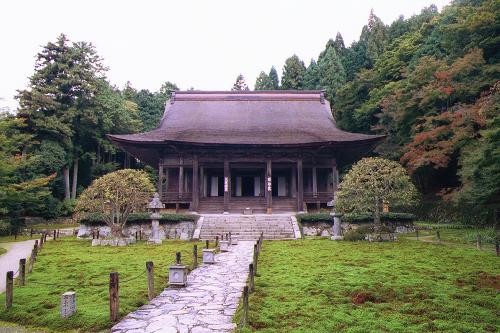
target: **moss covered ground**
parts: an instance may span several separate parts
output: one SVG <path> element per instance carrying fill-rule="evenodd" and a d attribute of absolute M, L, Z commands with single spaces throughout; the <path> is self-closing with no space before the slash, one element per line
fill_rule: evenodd
<path fill-rule="evenodd" d="M 259 259 L 259 275 L 256 279 L 255 291 L 250 297 L 249 327 L 243 331 L 274 332 L 478 332 L 498 332 L 500 325 L 500 259 L 490 252 L 476 250 L 472 247 L 459 247 L 403 239 L 397 242 L 374 243 L 362 242 L 334 242 L 329 240 L 308 239 L 298 241 L 264 242 Z M 240 312 L 234 322 L 240 322 Z"/>
<path fill-rule="evenodd" d="M 109 273 L 117 271 L 120 275 L 120 314 L 125 315 L 147 302 L 147 280 L 145 270 L 145 261 L 153 261 L 155 266 L 155 288 L 157 295 L 167 285 L 168 275 L 168 266 L 174 262 L 176 252 L 181 252 L 184 264 L 192 266 L 192 252 L 194 243 L 182 241 L 168 241 L 160 245 L 149 245 L 143 242 L 125 247 L 92 247 L 89 240 L 85 241 L 72 238 L 61 239 L 55 242 L 51 241 L 45 244 L 35 263 L 33 273 L 27 275 L 26 287 L 14 287 L 14 306 L 9 310 L 4 310 L 5 294 L 0 294 L 0 320 L 23 325 L 32 325 L 58 332 L 77 328 L 81 332 L 97 331 L 109 328 L 113 325 L 109 320 Z M 70 290 L 77 291 L 77 313 L 65 321 L 59 317 L 61 294 Z M 201 242 L 198 246 L 201 263 Z"/>

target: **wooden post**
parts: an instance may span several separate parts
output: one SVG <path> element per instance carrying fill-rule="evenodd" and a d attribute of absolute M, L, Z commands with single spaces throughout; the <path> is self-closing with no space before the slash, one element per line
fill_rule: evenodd
<path fill-rule="evenodd" d="M 193 162 L 192 183 L 192 211 L 196 211 L 198 210 L 199 202 L 199 188 L 200 190 L 199 181 L 199 165 L 198 156 L 194 154 L 193 158 Z"/>
<path fill-rule="evenodd" d="M 297 211 L 300 212 L 304 211 L 303 203 L 304 199 L 303 196 L 304 192 L 303 183 L 303 163 L 302 159 L 298 159 L 297 162 Z"/>
<path fill-rule="evenodd" d="M 60 236 L 60 229 L 57 229 L 57 235 L 56 235 L 58 239 Z"/>
<path fill-rule="evenodd" d="M 258 253 L 257 244 L 254 244 L 254 254 L 253 258 L 254 270 L 254 274 L 257 275 L 258 259 Z"/>
<path fill-rule="evenodd" d="M 252 262 L 250 265 L 249 263 L 249 292 L 253 292 L 254 290 L 254 270 Z"/>
<path fill-rule="evenodd" d="M 206 249 L 209 249 L 209 240 L 206 240 Z"/>
<path fill-rule="evenodd" d="M 38 242 L 40 241 L 36 240 L 35 239 L 34 248 L 37 249 L 38 247 Z"/>
<path fill-rule="evenodd" d="M 45 233 L 44 236 L 44 242 L 48 241 L 47 240 L 48 233 Z"/>
<path fill-rule="evenodd" d="M 100 229 L 97 229 L 97 239 L 99 239 L 100 235 Z"/>
<path fill-rule="evenodd" d="M 266 162 L 266 168 L 265 189 L 267 210 L 267 214 L 272 214 L 272 162 L 269 158 Z"/>
<path fill-rule="evenodd" d="M 152 261 L 148 261 L 149 262 L 146 262 L 147 279 L 148 291 L 148 298 L 150 302 L 154 297 L 155 295 L 154 284 L 154 268 L 153 263 Z"/>
<path fill-rule="evenodd" d="M 33 249 L 32 250 L 29 262 L 28 269 L 28 273 L 31 273 L 33 269 L 33 266 L 35 261 L 36 255 L 36 251 L 37 251 L 36 247 Z"/>
<path fill-rule="evenodd" d="M 118 320 L 119 316 L 119 274 L 116 272 L 112 272 L 111 274 L 110 272 L 109 289 L 110 314 L 110 319 L 112 322 L 116 322 Z"/>
<path fill-rule="evenodd" d="M 12 271 L 8 271 L 6 274 L 6 309 L 8 309 L 12 307 L 13 299 L 13 286 L 14 272 Z"/>
<path fill-rule="evenodd" d="M 500 243 L 498 239 L 495 240 L 495 245 L 496 255 L 499 256 L 500 256 Z"/>
<path fill-rule="evenodd" d="M 438 230 L 436 230 L 436 235 L 439 242 L 441 242 L 441 240 L 440 231 Z"/>
<path fill-rule="evenodd" d="M 39 248 L 41 249 L 43 245 L 44 240 L 44 236 L 43 233 L 42 233 L 39 244 Z"/>
<path fill-rule="evenodd" d="M 229 162 L 226 158 L 224 161 L 224 213 L 229 213 L 230 198 L 231 192 L 231 179 Z"/>
<path fill-rule="evenodd" d="M 217 249 L 219 242 L 219 236 L 216 236 L 215 241 L 215 246 Z"/>
<path fill-rule="evenodd" d="M 193 268 L 197 268 L 198 266 L 198 253 L 197 246 L 196 243 L 193 247 Z"/>
<path fill-rule="evenodd" d="M 180 252 L 176 252 L 176 264 L 179 265 L 181 264 L 181 254 Z"/>
<path fill-rule="evenodd" d="M 481 250 L 482 246 L 481 240 L 481 236 L 479 233 L 477 236 L 476 246 L 478 250 Z"/>
<path fill-rule="evenodd" d="M 245 327 L 247 323 L 248 319 L 248 307 L 249 309 L 248 296 L 249 290 L 248 286 L 246 286 L 244 287 L 243 296 L 243 314 L 242 318 L 243 324 L 242 322 L 242 327 Z"/>
<path fill-rule="evenodd" d="M 419 240 L 419 229 L 417 228 L 415 228 L 416 235 L 416 239 Z"/>
<path fill-rule="evenodd" d="M 138 239 L 138 231 L 135 232 L 135 238 L 137 242 Z"/>
<path fill-rule="evenodd" d="M 30 238 L 34 237 L 33 236 L 33 230 L 31 227 L 30 232 Z"/>
<path fill-rule="evenodd" d="M 26 264 L 26 260 L 27 259 L 23 258 L 19 260 L 19 277 L 18 275 L 19 286 L 24 286 L 25 284 L 25 278 Z"/>
<path fill-rule="evenodd" d="M 56 231 L 54 228 L 53 233 L 53 239 L 55 242 L 56 238 Z"/>

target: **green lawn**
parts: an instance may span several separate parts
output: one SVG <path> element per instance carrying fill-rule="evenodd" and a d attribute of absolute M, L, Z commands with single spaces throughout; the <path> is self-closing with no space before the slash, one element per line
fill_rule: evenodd
<path fill-rule="evenodd" d="M 1 247 L 0 248 L 0 255 L 1 255 L 7 252 L 7 250 Z"/>
<path fill-rule="evenodd" d="M 264 242 L 259 259 L 259 269 L 260 277 L 256 277 L 256 291 L 250 297 L 250 330 L 262 332 L 449 332 L 497 332 L 500 326 L 500 259 L 489 252 L 468 248 L 404 240 L 397 242 L 374 243 L 362 242 L 335 242 L 328 240 L 309 239 L 300 241 Z M 234 322 L 239 322 L 239 315 Z"/>
<path fill-rule="evenodd" d="M 68 238 L 45 243 L 42 251 L 39 255 L 32 274 L 27 275 L 27 286 L 14 288 L 14 307 L 6 312 L 3 307 L 5 303 L 5 294 L 0 294 L 0 320 L 48 328 L 55 331 L 77 328 L 84 332 L 101 330 L 113 326 L 109 319 L 109 273 L 115 271 L 120 273 L 120 312 L 123 316 L 147 302 L 147 289 L 145 267 L 145 261 L 153 261 L 155 266 L 155 287 L 157 294 L 167 285 L 168 265 L 175 261 L 175 252 L 181 251 L 184 264 L 192 265 L 192 251 L 194 243 L 182 241 L 167 241 L 161 245 L 135 244 L 125 247 L 90 247 L 90 241 Z M 59 314 L 60 294 L 73 289 L 77 294 L 77 314 L 66 320 L 61 320 Z M 198 243 L 199 253 L 201 262 L 202 243 Z"/>

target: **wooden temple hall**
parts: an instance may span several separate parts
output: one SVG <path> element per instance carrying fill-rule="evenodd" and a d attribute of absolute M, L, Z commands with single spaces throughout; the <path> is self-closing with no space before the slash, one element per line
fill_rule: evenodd
<path fill-rule="evenodd" d="M 370 151 L 383 137 L 345 132 L 337 128 L 328 103 L 322 91 L 244 91 L 238 92 L 194 91 L 173 92 L 166 106 L 163 117 L 158 128 L 149 132 L 126 135 L 108 135 L 113 142 L 136 158 L 156 168 L 159 176 L 158 189 L 162 202 L 168 207 L 185 208 L 201 213 L 242 213 L 245 208 L 250 208 L 253 213 L 293 212 L 323 207 L 332 199 L 338 183 L 338 169 L 347 163 L 351 163 Z"/>

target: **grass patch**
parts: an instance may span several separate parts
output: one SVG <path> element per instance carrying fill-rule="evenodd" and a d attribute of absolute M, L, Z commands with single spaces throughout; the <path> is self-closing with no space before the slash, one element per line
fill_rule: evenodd
<path fill-rule="evenodd" d="M 499 287 L 500 273 L 499 259 L 490 253 L 473 249 L 413 241 L 404 239 L 397 242 L 374 243 L 362 242 L 338 242 L 308 239 L 297 241 L 265 241 L 259 259 L 259 275 L 256 279 L 255 291 L 250 297 L 249 328 L 245 331 L 274 332 L 477 332 L 496 332 L 500 324 L 498 313 L 500 309 Z M 239 322 L 239 311 L 234 322 Z"/>
<path fill-rule="evenodd" d="M 7 252 L 8 251 L 4 248 L 0 247 L 0 255 L 1 255 Z"/>
<path fill-rule="evenodd" d="M 182 241 L 167 241 L 160 245 L 149 245 L 143 242 L 125 247 L 92 247 L 89 242 L 72 238 L 45 243 L 35 263 L 33 273 L 27 275 L 26 287 L 14 287 L 14 307 L 9 310 L 0 309 L 0 320 L 48 328 L 57 331 L 79 329 L 84 332 L 102 330 L 110 327 L 108 293 L 109 273 L 115 271 L 120 273 L 120 314 L 123 316 L 147 303 L 147 282 L 145 268 L 145 261 L 153 261 L 155 266 L 155 290 L 158 295 L 168 283 L 168 266 L 174 262 L 176 252 L 181 252 L 184 264 L 191 266 L 193 243 Z M 59 315 L 60 294 L 73 289 L 77 294 L 77 314 L 66 320 L 62 320 Z M 5 303 L 5 294 L 0 294 L 0 305 Z M 198 243 L 198 248 L 202 248 L 202 244 Z"/>

